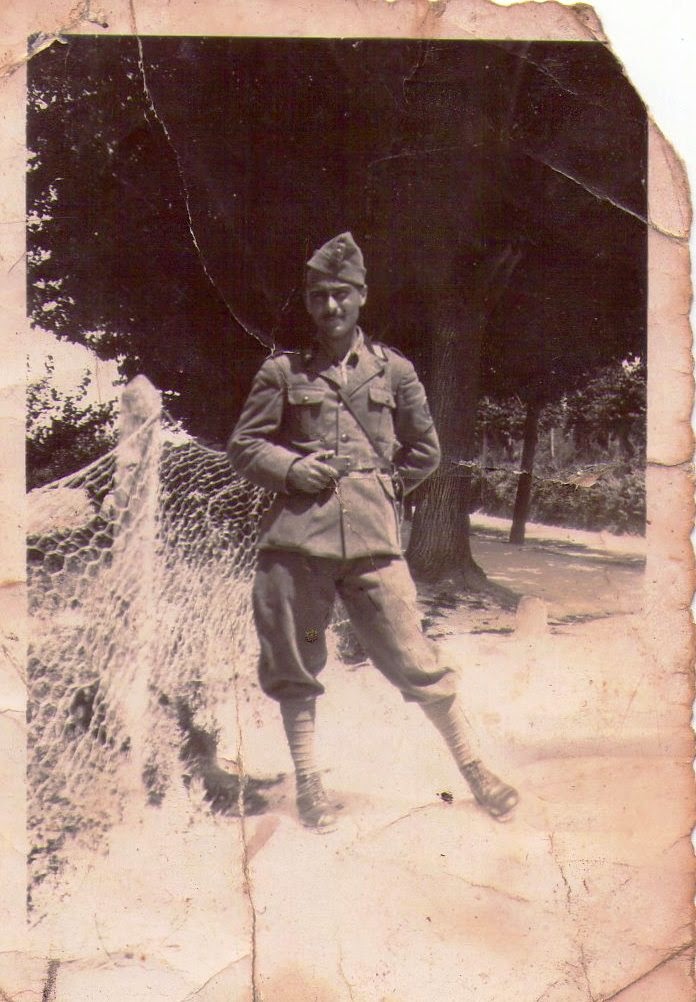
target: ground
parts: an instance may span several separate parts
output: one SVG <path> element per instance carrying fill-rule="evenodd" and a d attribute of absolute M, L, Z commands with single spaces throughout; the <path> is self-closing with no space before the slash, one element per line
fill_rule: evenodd
<path fill-rule="evenodd" d="M 652 656 L 643 629 L 643 540 L 532 526 L 524 548 L 507 544 L 502 520 L 476 517 L 473 553 L 493 580 L 528 597 L 516 613 L 487 599 L 464 598 L 448 585 L 423 591 L 423 614 L 445 657 L 460 667 L 462 695 L 490 764 L 519 788 L 522 799 L 512 822 L 497 824 L 477 809 L 442 744 L 417 707 L 407 706 L 369 665 L 329 662 L 317 730 L 327 786 L 344 805 L 337 831 L 319 836 L 298 825 L 280 717 L 248 676 L 239 680 L 238 700 L 227 707 L 221 754 L 256 777 L 287 776 L 269 790 L 266 811 L 243 820 L 211 814 L 198 787 L 172 789 L 159 808 L 133 804 L 132 815 L 111 833 L 107 855 L 77 855 L 56 896 L 41 900 L 32 934 L 32 955 L 14 976 L 0 968 L 0 983 L 9 997 L 58 1002 L 141 1002 L 428 1002 L 432 999 L 486 1002 L 669 1002 L 689 998 L 690 884 L 685 875 L 692 853 L 680 800 L 690 798 L 690 742 L 674 724 L 674 706 L 684 697 L 679 682 Z M 44 993 L 48 957 L 56 959 L 53 994 Z"/>

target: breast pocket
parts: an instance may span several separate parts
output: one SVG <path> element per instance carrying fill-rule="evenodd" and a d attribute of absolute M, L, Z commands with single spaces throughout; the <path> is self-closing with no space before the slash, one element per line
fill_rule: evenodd
<path fill-rule="evenodd" d="M 307 385 L 302 385 L 288 388 L 288 413 L 289 427 L 292 437 L 308 441 L 320 437 L 320 429 L 322 405 L 326 398 L 326 392 L 323 387 Z"/>
<path fill-rule="evenodd" d="M 375 430 L 376 437 L 381 441 L 386 449 L 390 449 L 394 439 L 394 424 L 393 417 L 396 406 L 394 395 L 388 387 L 382 384 L 376 384 L 369 387 L 368 394 L 368 403 L 371 423 Z"/>
<path fill-rule="evenodd" d="M 370 402 L 371 408 L 387 408 L 392 411 L 396 405 L 395 399 L 390 389 L 386 386 L 377 384 L 369 387 L 368 397 Z"/>

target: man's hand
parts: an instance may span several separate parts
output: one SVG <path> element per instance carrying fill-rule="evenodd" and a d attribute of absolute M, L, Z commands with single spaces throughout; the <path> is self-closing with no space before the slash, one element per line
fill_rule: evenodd
<path fill-rule="evenodd" d="M 321 461 L 333 456 L 333 452 L 318 451 L 294 462 L 287 475 L 286 483 L 289 490 L 313 494 L 318 493 L 333 483 L 336 479 L 336 471 L 326 463 Z"/>

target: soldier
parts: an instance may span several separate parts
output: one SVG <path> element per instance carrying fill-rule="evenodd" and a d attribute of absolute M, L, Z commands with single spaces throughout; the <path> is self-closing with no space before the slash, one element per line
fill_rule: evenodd
<path fill-rule="evenodd" d="M 456 693 L 456 672 L 438 664 L 435 649 L 420 630 L 415 588 L 400 548 L 399 497 L 413 489 L 437 468 L 441 456 L 425 393 L 412 364 L 397 351 L 369 339 L 357 324 L 367 293 L 363 256 L 350 233 L 342 233 L 315 252 L 306 267 L 305 304 L 316 328 L 315 345 L 304 352 L 278 352 L 260 368 L 227 449 L 235 470 L 277 496 L 260 527 L 258 564 L 253 591 L 254 616 L 260 643 L 259 680 L 264 693 L 278 701 L 296 775 L 297 809 L 303 825 L 321 831 L 335 826 L 335 810 L 326 797 L 315 760 L 314 733 L 316 699 L 324 690 L 318 677 L 327 659 L 325 635 L 337 593 L 342 598 L 357 636 L 377 669 L 410 701 L 417 702 L 443 736 L 479 804 L 494 818 L 507 820 L 519 796 L 482 764 Z"/>

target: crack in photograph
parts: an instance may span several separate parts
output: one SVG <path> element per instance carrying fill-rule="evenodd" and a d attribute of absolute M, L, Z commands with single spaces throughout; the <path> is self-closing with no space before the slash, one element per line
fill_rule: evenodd
<path fill-rule="evenodd" d="M 31 326 L 27 400 L 28 741 L 29 918 L 34 952 L 48 958 L 54 1002 L 121 999 L 413 1002 L 429 999 L 566 1002 L 615 998 L 666 955 L 688 963 L 688 898 L 679 815 L 655 810 L 683 780 L 684 734 L 673 725 L 663 669 L 652 663 L 642 631 L 645 574 L 648 293 L 648 121 L 646 109 L 608 46 L 598 42 L 82 35 L 40 39 L 27 68 L 27 298 Z M 667 887 L 675 905 L 669 919 L 659 919 Z"/>

